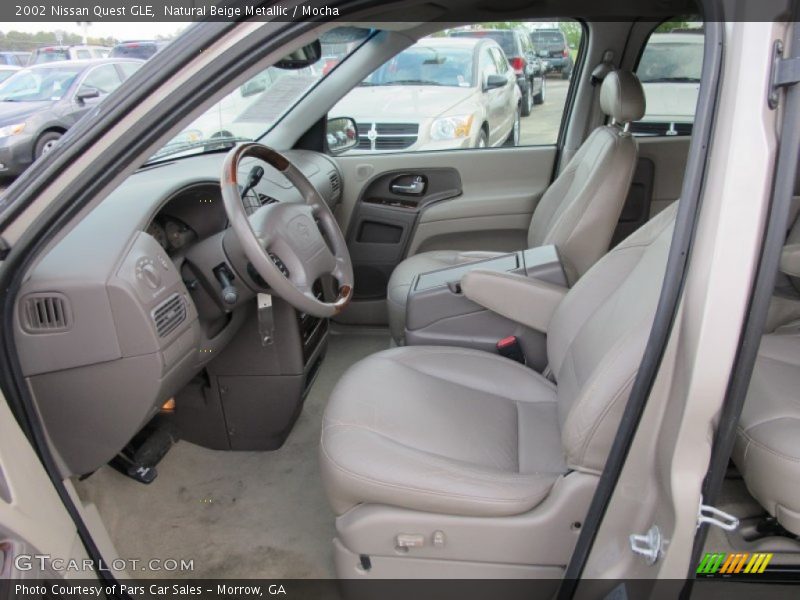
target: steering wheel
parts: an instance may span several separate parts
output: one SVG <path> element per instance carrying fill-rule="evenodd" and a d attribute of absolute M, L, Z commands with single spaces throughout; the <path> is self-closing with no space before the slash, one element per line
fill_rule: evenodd
<path fill-rule="evenodd" d="M 221 182 L 222 198 L 231 226 L 239 240 L 245 254 L 255 269 L 275 293 L 301 311 L 319 317 L 330 317 L 339 313 L 351 301 L 353 285 L 353 269 L 344 237 L 327 204 L 305 175 L 282 154 L 259 143 L 247 143 L 233 148 L 225 157 Z M 240 162 L 247 157 L 260 159 L 276 169 L 301 193 L 305 202 L 280 202 L 264 205 L 248 216 L 242 201 L 238 178 Z M 318 277 L 330 274 L 339 284 L 338 296 L 334 302 L 325 302 L 315 297 L 312 288 Z"/>

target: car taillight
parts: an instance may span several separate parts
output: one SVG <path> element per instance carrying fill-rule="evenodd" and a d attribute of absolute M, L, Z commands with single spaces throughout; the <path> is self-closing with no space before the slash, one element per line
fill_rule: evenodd
<path fill-rule="evenodd" d="M 569 57 L 569 51 L 566 47 L 563 52 L 563 57 Z"/>
<path fill-rule="evenodd" d="M 525 64 L 525 60 L 521 57 L 515 57 L 510 60 L 511 66 L 518 75 L 524 72 Z"/>

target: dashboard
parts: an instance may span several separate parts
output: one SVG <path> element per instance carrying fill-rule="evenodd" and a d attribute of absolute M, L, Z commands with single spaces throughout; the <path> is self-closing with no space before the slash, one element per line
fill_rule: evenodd
<path fill-rule="evenodd" d="M 210 154 L 187 157 L 142 168 L 126 180 L 61 239 L 33 269 L 22 288 L 15 313 L 15 334 L 22 369 L 30 384 L 45 422 L 57 422 L 59 426 L 47 432 L 61 451 L 63 475 L 88 473 L 111 459 L 153 415 L 165 400 L 175 394 L 233 339 L 245 319 L 244 313 L 263 286 L 246 272 L 246 263 L 228 222 L 218 185 L 225 154 Z M 306 175 L 331 208 L 340 201 L 341 176 L 333 160 L 322 154 L 305 151 L 288 151 L 285 155 Z M 259 162 L 266 169 L 262 180 L 246 200 L 254 209 L 269 202 L 303 202 L 302 197 L 279 171 Z M 221 301 L 216 276 L 221 264 L 229 269 L 240 291 L 239 302 L 230 306 Z M 241 163 L 241 181 L 257 161 L 250 159 Z M 109 415 L 116 426 L 108 430 Z"/>

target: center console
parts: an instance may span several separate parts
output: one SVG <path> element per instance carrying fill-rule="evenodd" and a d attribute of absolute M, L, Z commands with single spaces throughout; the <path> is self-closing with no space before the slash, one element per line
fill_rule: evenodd
<path fill-rule="evenodd" d="M 508 336 L 516 336 L 526 356 L 527 364 L 537 369 L 543 369 L 546 365 L 545 336 L 484 308 L 467 298 L 461 291 L 460 282 L 463 276 L 471 270 L 478 269 L 517 274 L 567 288 L 567 280 L 556 246 L 541 246 L 470 263 L 420 274 L 412 283 L 407 302 L 405 341 L 407 345 L 442 345 L 468 347 L 494 352 L 498 341 Z"/>

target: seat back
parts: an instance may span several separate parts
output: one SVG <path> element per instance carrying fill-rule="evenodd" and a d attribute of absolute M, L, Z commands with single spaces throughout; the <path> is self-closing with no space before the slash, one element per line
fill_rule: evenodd
<path fill-rule="evenodd" d="M 549 364 L 556 379 L 559 417 L 562 441 L 569 468 L 596 473 L 602 470 L 615 435 L 648 339 L 662 285 L 677 208 L 674 203 L 603 257 L 568 293 L 554 315 L 549 327 L 547 344 Z"/>
<path fill-rule="evenodd" d="M 645 110 L 645 99 L 642 87 L 635 75 L 627 71 L 613 71 L 603 81 L 600 97 L 601 109 L 613 120 L 612 124 L 595 129 L 543 196 L 534 213 L 528 236 L 529 246 L 554 245 L 558 248 L 570 283 L 574 283 L 607 251 L 626 199 L 638 157 L 638 146 L 636 140 L 626 129 L 626 124 L 641 118 Z"/>

